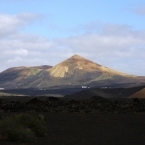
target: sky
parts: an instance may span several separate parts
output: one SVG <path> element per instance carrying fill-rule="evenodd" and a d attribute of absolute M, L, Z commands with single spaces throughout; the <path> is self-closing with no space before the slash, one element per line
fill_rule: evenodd
<path fill-rule="evenodd" d="M 46 0 L 0 0 L 0 72 L 11 67 L 26 66 L 30 66 L 49 65 L 53 66 L 70 57 L 75 54 L 77 54 L 93 61 L 101 65 L 123 72 L 134 75 L 145 76 L 145 4 L 145 0 L 123 0 L 119 1 L 115 0 Z"/>

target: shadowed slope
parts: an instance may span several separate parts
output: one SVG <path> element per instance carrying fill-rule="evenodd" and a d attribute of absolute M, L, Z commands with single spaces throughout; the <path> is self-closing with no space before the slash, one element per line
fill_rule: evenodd
<path fill-rule="evenodd" d="M 50 67 L 52 66 L 48 66 L 44 65 L 45 66 L 27 67 L 18 67 L 10 68 L 6 70 L 1 73 L 0 74 L 0 86 L 3 87 L 7 88 L 8 86 L 8 89 L 10 85 L 11 87 L 12 88 L 16 88 L 27 82 L 29 82 L 37 78 L 36 77 L 36 76 L 46 69 L 52 68 Z"/>

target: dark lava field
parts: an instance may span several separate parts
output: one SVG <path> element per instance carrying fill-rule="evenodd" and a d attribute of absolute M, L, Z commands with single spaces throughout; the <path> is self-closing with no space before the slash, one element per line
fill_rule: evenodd
<path fill-rule="evenodd" d="M 1 98 L 0 101 L 0 109 L 1 111 L 20 112 L 34 111 L 38 112 L 61 113 L 144 113 L 145 111 L 145 99 L 141 99 L 135 98 L 131 99 L 126 98 L 122 99 L 107 99 L 97 96 L 92 97 L 88 99 L 75 100 L 73 99 L 64 98 L 48 97 L 27 97 L 22 96 L 24 97 L 8 97 L 4 99 Z"/>
<path fill-rule="evenodd" d="M 5 97 L 1 97 L 0 102 L 0 119 L 4 116 L 9 116 L 15 114 L 27 113 L 33 115 L 44 115 L 45 119 L 45 123 L 47 130 L 47 137 L 40 137 L 36 140 L 31 142 L 14 142 L 0 141 L 0 145 L 49 145 L 47 144 L 56 145 L 104 145 L 144 145 L 145 141 L 145 99 L 131 98 L 104 98 L 99 96 L 95 96 L 88 98 L 82 99 L 74 99 L 66 97 L 59 98 L 53 97 L 36 96 L 32 97 L 26 96 L 9 96 Z"/>

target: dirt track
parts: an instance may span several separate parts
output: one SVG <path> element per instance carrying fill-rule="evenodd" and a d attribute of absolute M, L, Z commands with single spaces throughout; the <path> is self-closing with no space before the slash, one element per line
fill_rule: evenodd
<path fill-rule="evenodd" d="M 107 113 L 97 114 L 84 114 L 76 113 L 69 114 L 65 113 L 45 113 L 46 121 L 47 121 L 46 125 L 48 129 L 48 137 L 40 138 L 38 138 L 37 142 L 25 143 L 12 143 L 0 142 L 0 145 L 43 145 L 96 145 L 144 145 L 145 143 L 145 114 L 112 114 Z"/>

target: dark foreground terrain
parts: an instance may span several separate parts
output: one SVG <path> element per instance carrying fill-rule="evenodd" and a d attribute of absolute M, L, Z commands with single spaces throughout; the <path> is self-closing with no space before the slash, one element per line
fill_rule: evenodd
<path fill-rule="evenodd" d="M 0 142 L 1 145 L 55 145 L 144 145 L 145 141 L 145 114 L 109 114 L 104 113 L 92 114 L 80 114 L 58 113 L 43 113 L 46 118 L 46 125 L 48 132 L 47 137 L 39 138 L 35 142 L 25 143 L 2 142 Z M 8 114 L 3 112 L 2 115 L 6 114 Z M 7 113 L 10 114 L 12 113 Z"/>
<path fill-rule="evenodd" d="M 0 104 L 0 116 L 8 116 L 14 114 L 25 113 L 29 113 L 33 115 L 43 114 L 46 119 L 47 137 L 38 138 L 35 142 L 24 143 L 4 142 L 0 142 L 0 145 L 62 145 L 145 145 L 145 99 L 140 99 L 110 100 L 95 96 L 87 100 L 75 100 L 52 98 L 54 97 L 46 98 L 29 98 L 24 99 L 23 97 L 18 99 L 14 98 L 1 99 Z"/>

